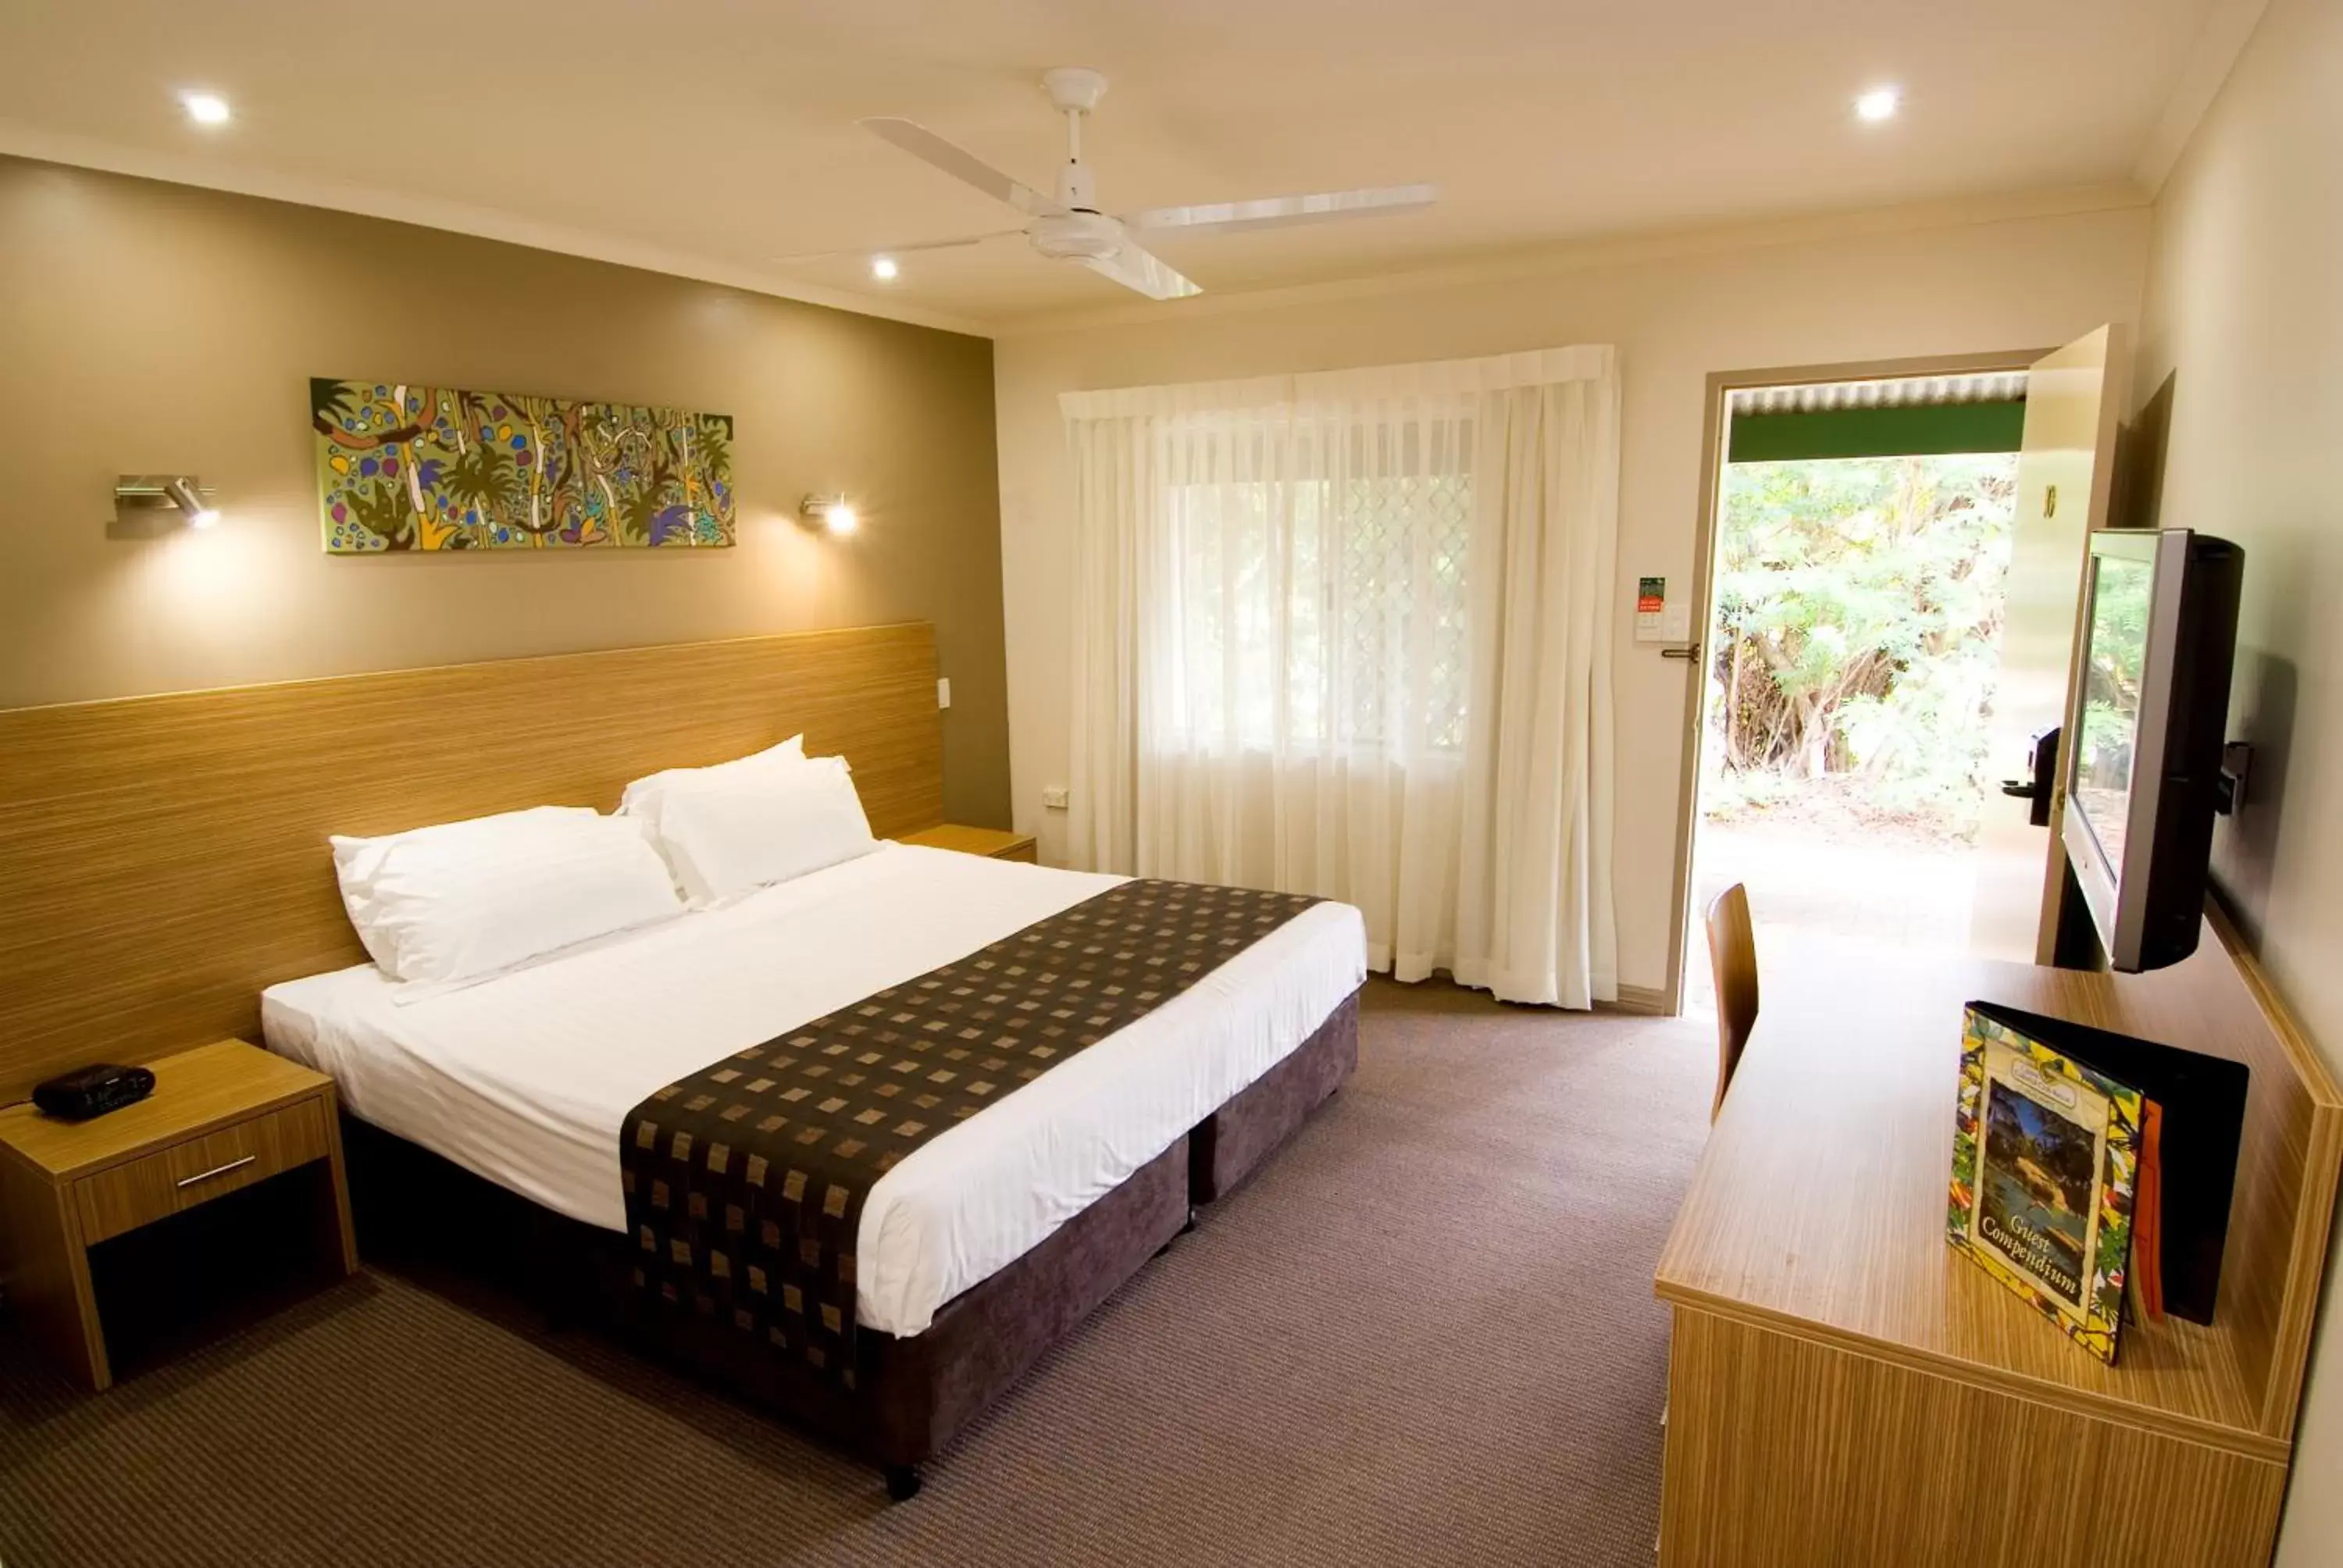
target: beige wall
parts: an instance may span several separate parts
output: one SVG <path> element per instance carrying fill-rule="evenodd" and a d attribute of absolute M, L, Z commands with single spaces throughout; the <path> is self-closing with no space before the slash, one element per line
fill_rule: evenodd
<path fill-rule="evenodd" d="M 2052 346 L 2109 320 L 2137 319 L 2149 216 L 2135 208 L 1844 236 L 1732 251 L 1593 265 L 1544 276 L 1166 318 L 1164 322 L 1006 337 L 996 345 L 1015 825 L 1041 833 L 1044 859 L 1062 857 L 1065 814 L 1042 809 L 1041 789 L 1067 779 L 1071 568 L 1069 483 L 1056 397 L 1059 391 L 1461 357 L 1594 341 L 1619 346 L 1625 385 L 1621 510 L 1616 860 L 1623 985 L 1659 989 L 1665 977 L 1687 666 L 1634 644 L 1625 599 L 1637 575 L 1665 575 L 1672 594 L 1688 594 L 1694 556 L 1705 380 L 1710 372 Z"/>
<path fill-rule="evenodd" d="M 0 157 L 0 707 L 489 658 L 915 618 L 933 620 L 955 703 L 946 720 L 947 808 L 959 820 L 1005 824 L 1009 801 L 990 345 L 984 340 L 391 222 Z M 308 421 L 308 378 L 321 374 L 681 406 L 733 415 L 740 545 L 730 551 L 613 550 L 327 558 L 320 548 Z M 174 469 L 197 473 L 218 491 L 226 520 L 212 532 L 135 543 L 106 537 L 116 474 Z M 794 519 L 802 495 L 828 488 L 851 492 L 866 525 L 850 542 L 808 534 Z"/>
<path fill-rule="evenodd" d="M 2164 190 L 2157 207 L 2138 379 L 2143 400 L 2171 383 L 2158 520 L 2228 537 L 2247 550 L 2241 637 L 2228 729 L 2258 747 L 2247 807 L 2217 830 L 2215 866 L 2278 986 L 2328 1061 L 2343 1071 L 2343 472 L 2337 460 L 2343 436 L 2343 7 L 2327 0 L 2275 0 Z M 2343 1556 L 2343 1295 L 2330 1268 L 2325 1318 L 2315 1358 L 2278 1561 L 2283 1568 L 2325 1568 Z"/>

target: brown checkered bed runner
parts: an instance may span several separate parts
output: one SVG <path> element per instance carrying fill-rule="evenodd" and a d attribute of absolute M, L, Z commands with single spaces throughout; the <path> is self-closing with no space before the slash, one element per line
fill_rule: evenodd
<path fill-rule="evenodd" d="M 658 1091 L 628 1114 L 620 1148 L 627 1218 L 639 1246 L 635 1282 L 659 1303 L 722 1320 L 853 1387 L 857 1232 L 867 1193 L 879 1178 L 930 1139 L 1152 1010 L 1317 900 L 1309 897 L 1141 879 L 1124 883 L 953 962 L 720 1060 Z"/>

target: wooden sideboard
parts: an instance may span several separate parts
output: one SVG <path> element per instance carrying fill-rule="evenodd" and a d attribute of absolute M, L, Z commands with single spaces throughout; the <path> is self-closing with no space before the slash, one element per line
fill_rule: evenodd
<path fill-rule="evenodd" d="M 2284 1491 L 2343 1151 L 2343 1095 L 2224 922 L 2212 916 L 2198 954 L 2164 972 L 2126 976 L 1921 957 L 1836 978 L 1768 975 L 1763 1011 L 1662 1257 L 1655 1289 L 1674 1311 L 1660 1562 L 1664 1568 L 1919 1564 L 2237 1568 L 2269 1561 Z M 2116 1368 L 2105 1367 L 1946 1242 L 1947 1192 L 1963 1003 L 1986 999 L 2246 1061 L 2253 1075 L 2216 1323 L 2128 1323 Z"/>

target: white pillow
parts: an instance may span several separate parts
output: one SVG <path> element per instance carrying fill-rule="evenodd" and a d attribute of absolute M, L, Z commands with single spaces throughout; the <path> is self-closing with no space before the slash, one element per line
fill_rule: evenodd
<path fill-rule="evenodd" d="M 344 902 L 361 940 L 380 969 L 399 982 L 462 980 L 496 971 L 578 942 L 675 914 L 680 908 L 671 879 L 639 823 L 582 808 L 542 807 L 373 838 L 332 837 L 331 843 Z"/>
<path fill-rule="evenodd" d="M 669 791 L 689 781 L 737 778 L 773 768 L 799 764 L 807 759 L 801 733 L 764 750 L 722 763 L 695 769 L 684 768 L 666 769 L 632 781 L 623 792 L 618 809 L 620 814 L 639 819 L 655 841 L 659 837 L 661 812 Z"/>
<path fill-rule="evenodd" d="M 687 895 L 697 904 L 705 904 L 818 870 L 869 852 L 878 848 L 843 758 L 809 759 L 796 767 L 727 771 L 712 769 L 669 787 L 660 806 L 658 830 L 660 846 Z"/>

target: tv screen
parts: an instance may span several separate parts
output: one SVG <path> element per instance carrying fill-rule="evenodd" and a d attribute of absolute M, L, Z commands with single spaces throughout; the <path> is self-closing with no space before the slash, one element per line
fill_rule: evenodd
<path fill-rule="evenodd" d="M 2071 698 L 2064 769 L 2066 800 L 2060 831 L 2068 866 L 2110 965 L 2137 971 L 2176 962 L 2195 950 L 2201 924 L 2215 814 L 2219 808 L 2221 756 L 2244 557 L 2235 545 L 2186 529 L 2095 531 L 2090 537 L 2078 676 Z"/>
<path fill-rule="evenodd" d="M 2151 561 L 2101 555 L 2092 558 L 2077 754 L 2070 799 L 2100 847 L 2111 873 L 2119 879 L 2124 870 L 2127 832 L 2148 649 L 2148 615 L 2155 572 Z"/>

